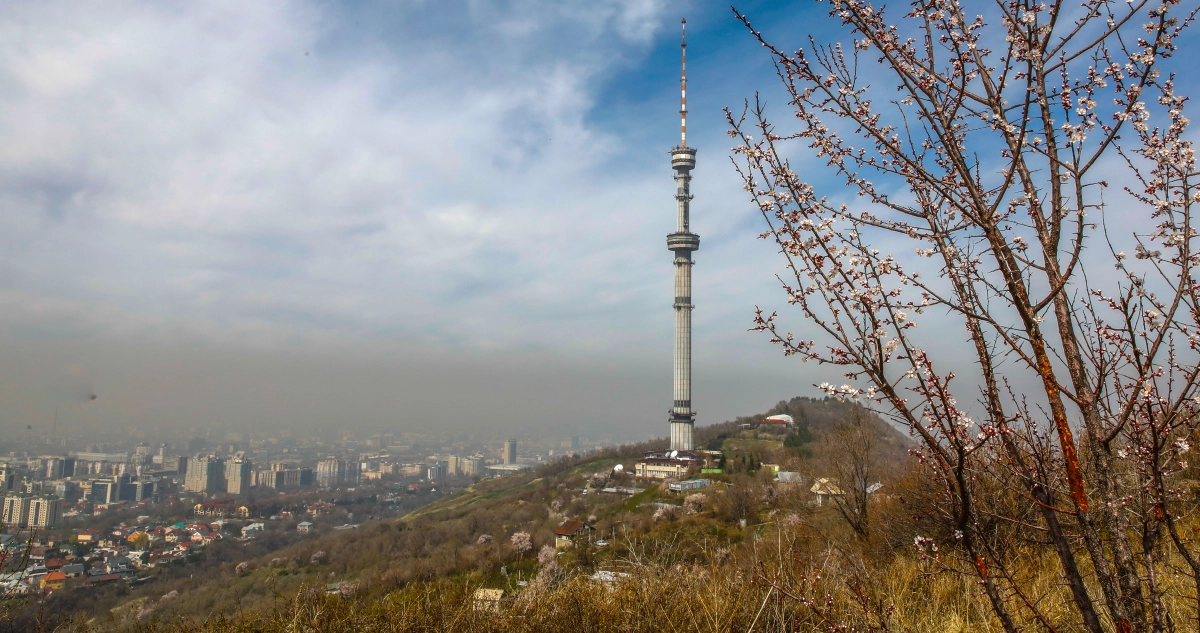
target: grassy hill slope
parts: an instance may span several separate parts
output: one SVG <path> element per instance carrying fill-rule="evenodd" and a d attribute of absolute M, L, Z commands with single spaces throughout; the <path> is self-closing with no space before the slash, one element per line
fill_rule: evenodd
<path fill-rule="evenodd" d="M 688 496 L 636 481 L 627 473 L 614 476 L 611 468 L 664 445 L 662 440 L 604 450 L 587 456 L 562 459 L 533 472 L 486 480 L 418 509 L 398 520 L 364 524 L 361 528 L 311 537 L 268 555 L 211 565 L 206 574 L 155 581 L 130 591 L 122 608 L 98 616 L 96 623 L 138 615 L 166 622 L 200 623 L 238 614 L 267 613 L 305 588 L 346 582 L 362 600 L 379 599 L 418 584 L 441 582 L 499 587 L 514 593 L 537 574 L 539 549 L 555 544 L 554 531 L 565 518 L 586 521 L 597 528 L 588 540 L 611 539 L 611 546 L 579 548 L 555 559 L 580 573 L 627 568 L 631 561 L 663 556 L 701 559 L 709 545 L 737 546 L 764 521 L 778 520 L 778 512 L 805 513 L 804 489 L 777 488 L 766 472 L 759 472 L 759 463 L 780 463 L 793 470 L 818 472 L 822 437 L 855 409 L 853 404 L 800 398 L 781 403 L 765 413 L 697 429 L 697 444 L 722 446 L 727 452 L 727 474 L 715 476 L 717 485 L 703 492 L 702 510 L 685 521 L 675 521 Z M 808 440 L 800 447 L 784 445 L 789 436 L 738 428 L 780 411 L 795 416 Z M 632 498 L 599 492 L 591 485 L 597 476 L 607 485 L 637 486 L 648 489 Z M 901 447 L 908 440 L 874 417 L 886 447 Z M 534 547 L 529 551 L 517 551 L 510 540 L 517 531 L 529 534 Z M 891 462 L 896 451 L 889 448 L 879 458 Z M 669 524 L 675 532 L 662 533 Z"/>

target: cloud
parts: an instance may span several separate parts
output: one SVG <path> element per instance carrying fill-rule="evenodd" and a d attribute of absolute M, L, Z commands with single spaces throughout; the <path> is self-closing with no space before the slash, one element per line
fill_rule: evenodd
<path fill-rule="evenodd" d="M 125 309 L 208 315 L 212 319 L 273 317 L 282 326 L 312 322 L 379 328 L 373 319 L 406 325 L 411 334 L 437 326 L 448 299 L 467 309 L 501 310 L 490 299 L 572 262 L 565 254 L 637 228 L 621 222 L 638 211 L 621 204 L 599 219 L 579 202 L 604 195 L 594 167 L 610 157 L 618 143 L 582 123 L 592 98 L 589 82 L 625 51 L 645 43 L 656 27 L 662 2 L 594 2 L 577 12 L 555 3 L 407 5 L 399 13 L 461 12 L 465 31 L 448 46 L 422 48 L 419 29 L 386 34 L 404 42 L 396 45 L 367 30 L 362 42 L 328 4 L 207 2 L 169 8 L 149 2 L 90 8 L 51 3 L 24 5 L 8 13 L 0 25 L 6 44 L 0 45 L 0 129 L 8 139 L 1 151 L 3 277 L 12 288 L 115 304 Z M 542 292 L 583 292 L 586 284 L 563 281 Z"/>
<path fill-rule="evenodd" d="M 672 137 L 648 148 L 596 113 L 600 91 L 646 62 L 664 28 L 677 28 L 664 0 L 363 3 L 351 6 L 317 2 L 211 0 L 177 5 L 129 1 L 99 5 L 47 2 L 10 5 L 0 14 L 0 340 L 13 363 L 29 363 L 39 346 L 55 349 L 55 360 L 37 373 L 0 367 L 28 387 L 81 359 L 128 400 L 87 409 L 119 420 L 154 422 L 167 410 L 199 424 L 217 413 L 208 405 L 181 412 L 168 402 L 204 402 L 229 386 L 203 378 L 148 394 L 137 381 L 163 382 L 144 367 L 175 363 L 181 376 L 198 350 L 227 349 L 231 375 L 262 381 L 269 371 L 236 373 L 246 354 L 315 354 L 361 378 L 382 362 L 393 375 L 439 358 L 438 378 L 378 389 L 363 408 L 373 420 L 424 397 L 445 401 L 453 392 L 434 389 L 462 377 L 479 393 L 495 393 L 484 373 L 506 371 L 507 410 L 493 416 L 505 424 L 554 423 L 566 409 L 591 410 L 577 421 L 656 431 L 669 394 L 671 265 L 661 237 L 673 227 L 673 191 L 666 151 Z M 793 394 L 776 379 L 750 389 L 728 372 L 757 361 L 743 350 L 750 308 L 744 274 L 762 262 L 712 236 L 698 266 L 696 297 L 713 297 L 697 314 L 697 378 L 729 398 L 709 411 L 709 421 Z M 698 228 L 736 226 L 723 212 L 741 191 L 698 203 Z M 258 416 L 285 420 L 306 408 L 272 407 L 241 394 L 227 397 Z M 705 196 L 734 181 L 720 172 L 719 145 L 705 152 Z M 39 414 L 37 399 L 23 396 L 0 415 L 12 420 Z M 466 409 L 477 409 L 484 397 L 459 394 Z M 352 392 L 360 381 L 328 379 Z M 415 395 L 407 404 L 391 397 L 395 391 Z M 292 394 L 312 391 L 299 379 Z"/>

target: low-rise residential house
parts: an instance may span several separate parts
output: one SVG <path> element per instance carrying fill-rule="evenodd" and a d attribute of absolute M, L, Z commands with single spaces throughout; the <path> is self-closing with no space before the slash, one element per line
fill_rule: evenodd
<path fill-rule="evenodd" d="M 131 559 L 127 556 L 114 556 L 105 559 L 105 569 L 108 574 L 115 574 L 124 575 L 132 572 L 134 569 Z"/>
<path fill-rule="evenodd" d="M 149 567 L 156 567 L 168 565 L 184 558 L 185 554 L 180 554 L 172 552 L 167 552 L 150 557 Z"/>
<path fill-rule="evenodd" d="M 318 501 L 306 507 L 306 512 L 310 515 L 316 517 L 331 512 L 335 507 L 334 505 L 326 502 Z"/>
<path fill-rule="evenodd" d="M 60 590 L 64 587 L 67 577 L 62 571 L 51 571 L 42 577 L 39 585 L 42 590 Z"/>
<path fill-rule="evenodd" d="M 68 577 L 78 577 L 83 575 L 85 571 L 84 565 L 81 563 L 73 563 L 71 564 L 65 565 L 59 570 Z"/>
<path fill-rule="evenodd" d="M 144 561 L 148 560 L 149 556 L 149 552 L 140 550 L 138 551 L 133 551 L 129 552 L 128 557 L 130 560 L 133 567 L 139 569 L 145 565 Z"/>
<path fill-rule="evenodd" d="M 256 535 L 264 531 L 265 529 L 265 524 L 260 522 L 255 522 L 243 527 L 241 531 L 243 537 L 248 537 Z"/>
<path fill-rule="evenodd" d="M 313 532 L 314 527 L 313 523 L 306 521 L 300 522 L 297 526 L 297 530 L 299 533 L 306 534 Z"/>
<path fill-rule="evenodd" d="M 32 592 L 33 588 L 26 578 L 21 578 L 16 580 L 6 580 L 0 581 L 0 595 L 15 596 L 26 595 Z"/>
<path fill-rule="evenodd" d="M 193 505 L 193 514 L 197 516 L 212 517 L 225 517 L 230 516 L 234 513 L 235 507 L 232 499 L 226 499 L 222 500 L 206 501 Z"/>
<path fill-rule="evenodd" d="M 593 527 L 583 522 L 574 520 L 567 520 L 560 525 L 555 531 L 556 539 L 556 548 L 566 547 L 571 545 L 577 537 L 594 530 Z"/>
<path fill-rule="evenodd" d="M 818 478 L 809 490 L 816 495 L 815 504 L 819 506 L 829 501 L 832 501 L 833 497 L 839 497 L 845 494 L 836 483 L 838 482 L 825 478 Z"/>

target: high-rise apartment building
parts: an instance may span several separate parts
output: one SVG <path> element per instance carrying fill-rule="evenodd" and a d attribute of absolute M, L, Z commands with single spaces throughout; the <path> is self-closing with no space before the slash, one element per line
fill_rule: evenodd
<path fill-rule="evenodd" d="M 189 460 L 188 468 L 185 477 L 185 489 L 194 492 L 213 492 L 225 490 L 224 475 L 224 465 L 221 459 L 214 456 L 206 456 Z"/>
<path fill-rule="evenodd" d="M 54 529 L 61 522 L 62 514 L 62 499 L 54 496 L 32 498 L 29 505 L 28 527 L 39 529 Z"/>
<path fill-rule="evenodd" d="M 343 481 L 346 469 L 346 463 L 334 457 L 330 457 L 318 462 L 315 474 L 317 486 L 323 488 L 333 488 L 339 486 Z"/>
<path fill-rule="evenodd" d="M 517 440 L 515 437 L 511 437 L 505 440 L 502 456 L 503 463 L 507 465 L 517 463 Z"/>
<path fill-rule="evenodd" d="M 5 526 L 18 527 L 28 527 L 31 499 L 29 496 L 22 494 L 6 496 L 0 514 L 0 520 Z"/>
<path fill-rule="evenodd" d="M 280 489 L 313 485 L 313 474 L 311 468 L 298 468 L 295 464 L 281 463 L 273 463 L 270 470 L 259 470 L 254 472 L 253 477 L 254 485 L 263 488 Z"/>
<path fill-rule="evenodd" d="M 239 495 L 247 493 L 251 484 L 251 474 L 252 466 L 251 462 L 242 458 L 234 458 L 229 460 L 225 464 L 225 468 L 224 477 L 226 484 L 225 490 L 231 494 L 235 494 Z"/>

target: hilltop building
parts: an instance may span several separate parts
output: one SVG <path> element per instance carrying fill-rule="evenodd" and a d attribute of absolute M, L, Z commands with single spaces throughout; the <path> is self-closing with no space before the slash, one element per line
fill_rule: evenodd
<path fill-rule="evenodd" d="M 796 425 L 794 419 L 791 415 L 785 414 L 779 414 L 766 417 L 763 421 L 761 425 L 768 427 L 774 426 L 782 428 L 792 428 Z"/>

